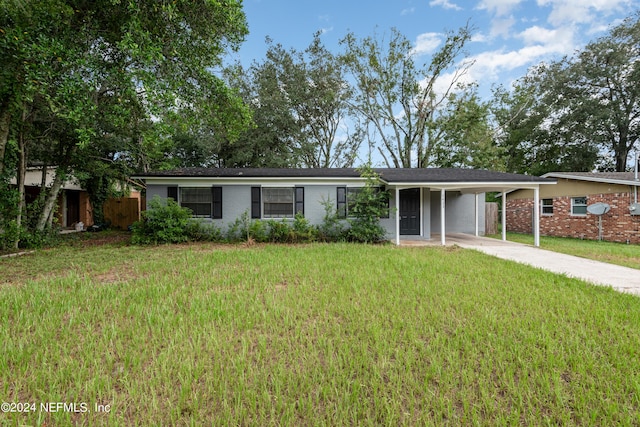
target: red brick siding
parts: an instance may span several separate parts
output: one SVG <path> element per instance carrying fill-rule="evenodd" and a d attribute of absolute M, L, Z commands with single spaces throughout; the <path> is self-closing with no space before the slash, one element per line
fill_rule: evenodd
<path fill-rule="evenodd" d="M 629 206 L 633 201 L 633 195 L 629 193 L 612 193 L 608 194 L 595 194 L 587 195 L 587 204 L 589 205 L 600 202 L 610 204 L 611 210 L 602 217 L 603 240 L 618 242 L 640 244 L 640 215 L 632 216 L 629 212 Z M 597 215 L 575 216 L 571 215 L 571 197 L 565 196 L 553 198 L 553 215 L 540 215 L 540 235 L 580 238 L 598 240 L 598 219 Z M 507 201 L 507 231 L 522 233 L 532 233 L 533 199 L 515 199 Z"/>

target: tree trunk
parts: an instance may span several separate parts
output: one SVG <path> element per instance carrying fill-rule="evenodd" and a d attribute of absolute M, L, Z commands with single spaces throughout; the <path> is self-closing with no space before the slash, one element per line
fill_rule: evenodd
<path fill-rule="evenodd" d="M 18 232 L 13 245 L 15 249 L 19 249 L 20 235 L 20 230 L 22 226 L 22 220 L 25 209 L 25 190 L 26 168 L 26 161 L 27 157 L 26 148 L 26 142 L 24 139 L 24 135 L 21 133 L 18 140 L 19 146 L 19 160 L 17 174 L 17 182 L 19 197 L 16 218 L 16 224 Z"/>
<path fill-rule="evenodd" d="M 52 223 L 53 213 L 58 195 L 63 183 L 63 178 L 64 174 L 59 167 L 56 171 L 55 179 L 52 186 L 49 190 L 42 210 L 40 213 L 36 226 L 36 230 L 40 232 L 44 231 L 45 227 Z"/>
<path fill-rule="evenodd" d="M 8 141 L 10 126 L 11 118 L 9 104 L 9 100 L 7 100 L 0 104 L 0 175 L 2 175 L 4 171 L 4 160 L 6 148 Z"/>

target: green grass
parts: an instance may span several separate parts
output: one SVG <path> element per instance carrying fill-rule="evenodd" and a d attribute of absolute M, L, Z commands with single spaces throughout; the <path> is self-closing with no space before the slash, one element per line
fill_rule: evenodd
<path fill-rule="evenodd" d="M 571 238 L 540 236 L 540 247 L 548 250 L 619 265 L 633 268 L 640 269 L 640 245 L 629 245 L 622 243 L 609 242 L 603 241 L 583 240 Z M 533 235 L 514 233 L 507 233 L 507 240 L 527 244 L 533 245 L 534 241 Z M 501 235 L 487 236 L 500 239 Z"/>
<path fill-rule="evenodd" d="M 66 412 L 0 413 L 0 425 L 391 425 L 638 425 L 640 421 L 640 370 L 636 362 L 640 343 L 640 298 L 458 248 L 405 248 L 341 244 L 290 246 L 233 246 L 201 244 L 147 248 L 124 246 L 83 247 L 70 246 L 0 261 L 0 400 L 7 402 L 85 402 L 91 412 L 74 414 Z M 95 403 L 112 405 L 109 413 L 93 413 Z"/>

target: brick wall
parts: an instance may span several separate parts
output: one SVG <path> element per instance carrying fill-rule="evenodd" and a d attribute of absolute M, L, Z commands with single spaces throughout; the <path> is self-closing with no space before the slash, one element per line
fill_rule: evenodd
<path fill-rule="evenodd" d="M 633 193 L 612 193 L 608 194 L 593 194 L 587 196 L 587 204 L 590 205 L 600 202 L 611 205 L 611 210 L 602 216 L 603 240 L 616 242 L 640 244 L 640 215 L 632 216 L 629 212 L 629 206 L 633 201 Z M 553 198 L 553 215 L 540 215 L 540 235 L 580 238 L 592 240 L 597 240 L 599 235 L 598 216 L 590 214 L 579 216 L 571 215 L 571 197 L 562 196 Z M 507 201 L 507 231 L 522 233 L 532 233 L 533 199 L 516 199 Z"/>

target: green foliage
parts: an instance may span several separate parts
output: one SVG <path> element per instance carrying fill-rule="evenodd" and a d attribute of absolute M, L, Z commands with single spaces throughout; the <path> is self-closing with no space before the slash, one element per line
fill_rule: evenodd
<path fill-rule="evenodd" d="M 186 242 L 189 238 L 188 232 L 191 218 L 191 210 L 182 207 L 177 203 L 171 199 L 163 199 L 156 195 L 148 204 L 148 209 L 142 213 L 142 219 L 132 225 L 133 234 L 132 239 L 133 244 L 150 244 L 173 243 Z"/>
<path fill-rule="evenodd" d="M 310 47 L 303 52 L 292 49 L 287 50 L 281 45 L 268 40 L 268 48 L 265 59 L 262 63 L 254 62 L 248 70 L 239 65 L 226 70 L 231 85 L 238 87 L 245 102 L 251 106 L 255 127 L 247 130 L 239 141 L 220 146 L 220 160 L 226 167 L 243 166 L 266 167 L 298 166 L 317 167 L 352 167 L 363 139 L 362 133 L 352 129 L 346 130 L 348 121 L 344 119 L 352 113 L 349 104 L 351 89 L 346 80 L 343 63 L 322 45 L 320 34 L 316 33 Z M 338 137 L 342 133 L 347 137 Z"/>
<path fill-rule="evenodd" d="M 269 241 L 275 243 L 290 243 L 293 239 L 293 231 L 289 223 L 285 220 L 278 220 L 272 219 L 267 221 L 269 230 Z"/>
<path fill-rule="evenodd" d="M 536 175 L 551 171 L 591 171 L 595 169 L 625 171 L 630 151 L 636 150 L 640 134 L 640 86 L 636 83 L 640 77 L 640 68 L 637 59 L 640 55 L 640 13 L 635 13 L 604 36 L 590 43 L 574 55 L 548 64 L 542 64 L 531 69 L 526 76 L 518 80 L 513 91 L 502 88 L 496 92 L 496 117 L 500 130 L 499 141 L 509 155 L 507 161 L 511 164 L 507 169 L 514 172 L 526 172 Z"/>
<path fill-rule="evenodd" d="M 40 249 L 46 247 L 54 246 L 60 242 L 60 235 L 58 229 L 54 227 L 50 228 L 46 228 L 42 231 L 34 230 L 28 230 L 25 228 L 20 229 L 20 236 L 19 247 L 26 249 Z"/>
<path fill-rule="evenodd" d="M 318 239 L 325 242 L 334 241 L 344 241 L 346 238 L 344 220 L 341 219 L 336 209 L 336 205 L 334 200 L 329 198 L 320 201 L 324 208 L 323 222 L 317 227 Z"/>
<path fill-rule="evenodd" d="M 430 63 L 417 64 L 414 44 L 397 29 L 392 29 L 390 36 L 380 37 L 376 35 L 359 39 L 352 33 L 340 40 L 346 51 L 342 58 L 356 85 L 356 92 L 352 103 L 365 123 L 364 127 L 372 139 L 380 140 L 381 144 L 377 147 L 383 156 L 388 167 L 427 167 L 431 165 L 433 149 L 441 143 L 441 134 L 434 121 L 442 111 L 447 99 L 456 87 L 459 79 L 465 74 L 471 63 L 467 61 L 459 61 L 466 43 L 470 41 L 472 28 L 464 26 L 457 33 L 449 32 L 441 48 L 433 54 Z M 435 91 L 436 83 L 446 72 L 451 72 L 455 79 L 445 90 Z"/>
<path fill-rule="evenodd" d="M 234 222 L 229 225 L 226 234 L 226 239 L 231 242 L 246 241 L 249 236 L 249 231 L 251 227 L 251 220 L 249 216 L 249 212 L 245 211 L 242 215 L 234 220 Z"/>
<path fill-rule="evenodd" d="M 225 240 L 221 228 L 212 223 L 202 222 L 196 219 L 191 219 L 187 224 L 185 231 L 188 241 L 217 242 L 221 242 Z"/>
<path fill-rule="evenodd" d="M 369 164 L 360 169 L 361 176 L 366 179 L 366 185 L 356 195 L 356 199 L 349 211 L 349 215 L 354 218 L 349 218 L 350 227 L 347 232 L 347 236 L 350 241 L 366 243 L 376 243 L 385 240 L 386 236 L 386 232 L 380 223 L 380 218 L 388 216 L 389 212 L 388 203 L 388 193 L 384 191 L 380 191 L 378 175 L 373 170 Z"/>
<path fill-rule="evenodd" d="M 269 231 L 268 224 L 263 221 L 255 219 L 257 220 L 252 220 L 249 226 L 248 235 L 251 238 L 256 242 L 262 243 L 263 242 L 267 242 L 269 239 Z"/>
<path fill-rule="evenodd" d="M 292 229 L 296 242 L 312 242 L 317 240 L 318 236 L 318 227 L 311 225 L 308 220 L 300 213 L 296 213 L 293 224 Z"/>

